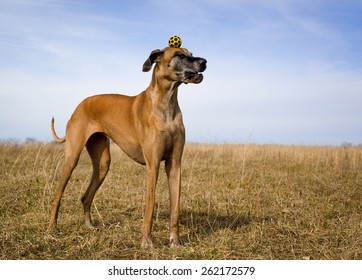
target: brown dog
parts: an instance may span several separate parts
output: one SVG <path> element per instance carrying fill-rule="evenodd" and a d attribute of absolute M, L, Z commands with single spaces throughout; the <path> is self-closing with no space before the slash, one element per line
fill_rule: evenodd
<path fill-rule="evenodd" d="M 108 171 L 110 163 L 109 138 L 119 145 L 122 150 L 135 161 L 146 166 L 147 178 L 146 207 L 142 229 L 142 247 L 153 247 L 151 232 L 155 198 L 155 190 L 161 161 L 165 160 L 166 172 L 168 179 L 170 198 L 170 245 L 175 246 L 179 244 L 179 217 L 181 174 L 181 161 L 185 140 L 185 130 L 177 98 L 178 88 L 182 83 L 200 83 L 203 79 L 201 72 L 205 71 L 207 62 L 204 58 L 194 57 L 186 48 L 168 48 L 153 51 L 142 67 L 144 72 L 150 71 L 154 62 L 155 64 L 150 85 L 145 91 L 136 96 L 131 97 L 117 94 L 108 94 L 93 96 L 86 99 L 79 104 L 67 124 L 65 137 L 60 138 L 55 134 L 53 118 L 51 128 L 53 137 L 59 144 L 66 141 L 65 154 L 65 160 L 60 182 L 51 207 L 49 226 L 50 230 L 56 226 L 61 197 L 72 173 L 77 164 L 81 152 L 85 146 L 92 160 L 93 172 L 90 184 L 82 199 L 86 225 L 92 227 L 90 210 L 93 199 L 97 190 L 101 185 Z"/>

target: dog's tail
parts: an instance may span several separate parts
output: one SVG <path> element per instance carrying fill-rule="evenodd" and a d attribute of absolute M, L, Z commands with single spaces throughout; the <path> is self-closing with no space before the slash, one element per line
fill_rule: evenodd
<path fill-rule="evenodd" d="M 66 141 L 66 137 L 64 136 L 63 138 L 59 138 L 56 133 L 54 127 L 54 118 L 53 116 L 51 123 L 51 130 L 53 138 L 57 143 L 64 143 Z"/>

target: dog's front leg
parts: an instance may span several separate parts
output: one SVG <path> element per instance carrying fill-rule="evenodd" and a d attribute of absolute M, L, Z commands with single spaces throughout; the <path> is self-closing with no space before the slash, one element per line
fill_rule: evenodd
<path fill-rule="evenodd" d="M 153 244 L 151 236 L 152 223 L 153 217 L 155 198 L 155 191 L 159 170 L 159 162 L 155 163 L 147 163 L 146 166 L 147 173 L 146 194 L 146 208 L 142 228 L 142 237 L 141 248 L 153 248 Z"/>
<path fill-rule="evenodd" d="M 171 159 L 166 161 L 166 172 L 168 179 L 170 199 L 170 246 L 173 247 L 180 245 L 179 238 L 179 222 L 180 200 L 181 178 L 181 160 Z"/>

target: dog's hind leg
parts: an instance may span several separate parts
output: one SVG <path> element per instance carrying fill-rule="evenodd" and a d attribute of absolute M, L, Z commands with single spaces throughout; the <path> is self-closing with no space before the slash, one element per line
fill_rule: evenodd
<path fill-rule="evenodd" d="M 92 222 L 90 211 L 92 202 L 94 198 L 96 192 L 103 182 L 106 176 L 109 169 L 110 163 L 110 150 L 109 152 L 110 141 L 108 137 L 100 133 L 94 133 L 89 139 L 86 144 L 86 148 L 91 158 L 93 167 L 93 171 L 91 181 L 85 194 L 83 195 L 82 200 L 84 211 L 85 219 L 85 223 L 87 227 L 93 227 Z"/>
<path fill-rule="evenodd" d="M 55 195 L 51 206 L 49 226 L 47 230 L 51 230 L 56 227 L 57 219 L 60 206 L 60 201 L 64 191 L 73 171 L 77 164 L 81 153 L 85 144 L 81 141 L 71 141 L 67 138 L 65 153 L 65 159 L 60 181 L 59 186 Z"/>

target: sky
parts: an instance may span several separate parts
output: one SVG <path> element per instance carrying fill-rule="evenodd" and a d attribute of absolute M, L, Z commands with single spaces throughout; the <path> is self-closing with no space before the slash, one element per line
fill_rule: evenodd
<path fill-rule="evenodd" d="M 205 143 L 239 143 L 317 145 L 339 145 L 345 142 L 362 144 L 362 2 L 358 0 L 187 0 L 180 1 L 163 0 L 105 0 L 101 1 L 73 0 L 0 0 L 0 139 L 21 141 L 32 138 L 42 141 L 51 141 L 50 120 L 54 115 L 56 131 L 60 137 L 64 136 L 66 124 L 77 105 L 87 96 L 103 93 L 119 93 L 127 95 L 135 95 L 143 91 L 149 84 L 152 74 L 141 72 L 142 66 L 152 50 L 166 47 L 169 36 L 179 35 L 183 42 L 182 47 L 188 48 L 193 54 L 208 59 L 208 66 L 201 84 L 181 85 L 179 89 L 179 101 L 185 124 L 187 141 Z"/>

